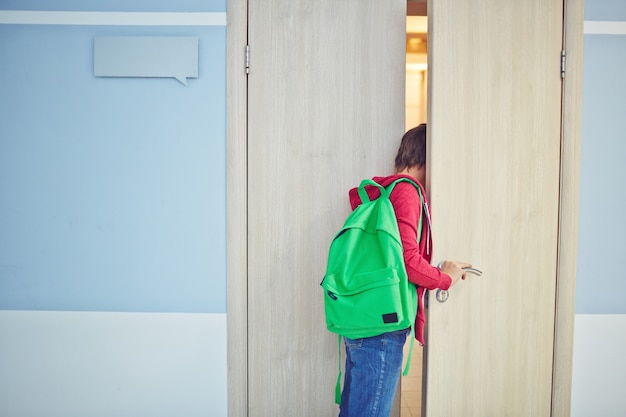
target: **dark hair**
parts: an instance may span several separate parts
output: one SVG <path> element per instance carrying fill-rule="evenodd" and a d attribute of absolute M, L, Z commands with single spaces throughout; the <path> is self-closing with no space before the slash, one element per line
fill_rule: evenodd
<path fill-rule="evenodd" d="M 426 124 L 421 124 L 416 127 L 412 128 L 403 135 L 399 149 L 395 159 L 395 165 L 396 171 L 401 171 L 412 166 L 423 166 L 426 162 Z"/>

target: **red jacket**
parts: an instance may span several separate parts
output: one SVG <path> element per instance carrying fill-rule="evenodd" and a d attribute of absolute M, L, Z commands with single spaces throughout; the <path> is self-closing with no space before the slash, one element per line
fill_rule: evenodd
<path fill-rule="evenodd" d="M 428 220 L 425 215 L 422 220 L 422 231 L 419 246 L 417 242 L 417 231 L 419 218 L 424 212 L 421 205 L 418 192 L 412 184 L 405 182 L 397 183 L 390 196 L 390 200 L 394 208 L 397 220 L 404 253 L 404 259 L 409 281 L 417 285 L 418 297 L 418 308 L 415 326 L 415 338 L 424 345 L 424 334 L 425 315 L 423 301 L 423 296 L 425 289 L 432 290 L 440 288 L 447 291 L 452 282 L 451 277 L 430 264 L 432 255 L 432 238 Z M 419 184 L 428 208 L 426 194 L 422 186 L 412 177 L 408 175 L 393 175 L 385 177 L 373 177 L 374 181 L 385 187 L 397 179 L 403 177 L 411 179 Z M 349 191 L 350 202 L 353 210 L 361 203 L 356 187 Z M 369 186 L 365 189 L 372 200 L 380 196 L 377 187 Z"/>

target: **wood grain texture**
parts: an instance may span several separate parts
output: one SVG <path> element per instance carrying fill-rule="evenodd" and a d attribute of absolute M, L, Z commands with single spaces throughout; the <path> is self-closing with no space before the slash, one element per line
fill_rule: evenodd
<path fill-rule="evenodd" d="M 433 211 L 436 261 L 447 259 L 467 260 L 485 272 L 481 278 L 472 277 L 450 290 L 450 300 L 439 304 L 431 293 L 427 344 L 425 415 L 429 417 L 448 416 L 549 416 L 551 404 L 559 208 L 560 164 L 561 88 L 559 59 L 562 39 L 562 2 L 538 0 L 522 2 L 438 0 L 429 4 L 429 188 Z"/>
<path fill-rule="evenodd" d="M 324 0 L 313 2 L 286 0 L 249 0 L 250 72 L 248 83 L 248 303 L 248 416 L 329 416 L 338 413 L 333 401 L 337 369 L 337 337 L 326 331 L 320 282 L 324 273 L 329 242 L 349 211 L 347 191 L 363 178 L 391 173 L 396 149 L 404 130 L 404 61 L 406 1 L 402 0 Z"/>
<path fill-rule="evenodd" d="M 247 27 L 247 2 L 239 0 L 227 0 L 227 120 L 226 169 L 227 193 L 226 197 L 227 211 L 227 284 L 228 368 L 228 408 L 230 416 L 247 416 L 247 355 L 247 261 L 247 117 L 246 110 L 247 82 L 244 67 L 244 57 Z"/>
<path fill-rule="evenodd" d="M 552 417 L 568 417 L 571 413 L 572 370 L 573 358 L 577 252 L 578 210 L 580 183 L 580 164 L 582 93 L 583 46 L 584 0 L 566 0 L 565 7 L 564 49 L 566 53 L 566 74 L 563 84 L 562 148 L 561 153 L 561 200 L 558 249 L 559 247 L 555 334 L 555 351 L 553 369 L 553 390 Z"/>

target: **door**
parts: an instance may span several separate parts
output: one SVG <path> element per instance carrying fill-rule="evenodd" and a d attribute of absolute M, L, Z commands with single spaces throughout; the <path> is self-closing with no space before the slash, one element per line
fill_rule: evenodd
<path fill-rule="evenodd" d="M 562 0 L 536 0 L 520 2 L 503 2 L 499 0 L 437 0 L 429 3 L 429 181 L 435 242 L 435 260 L 452 259 L 467 260 L 485 272 L 481 277 L 469 276 L 467 280 L 451 289 L 447 302 L 436 301 L 434 292 L 429 294 L 429 300 L 423 408 L 427 417 L 549 416 L 551 404 L 558 239 L 561 99 L 560 54 L 562 46 Z"/>
<path fill-rule="evenodd" d="M 248 158 L 247 309 L 248 344 L 247 405 L 249 416 L 332 416 L 338 412 L 333 402 L 337 368 L 337 337 L 326 331 L 320 282 L 323 277 L 329 242 L 349 211 L 347 192 L 363 178 L 392 172 L 395 153 L 404 129 L 405 0 L 324 0 L 314 1 L 272 0 L 249 0 L 248 39 L 250 50 L 250 72 L 248 78 Z"/>

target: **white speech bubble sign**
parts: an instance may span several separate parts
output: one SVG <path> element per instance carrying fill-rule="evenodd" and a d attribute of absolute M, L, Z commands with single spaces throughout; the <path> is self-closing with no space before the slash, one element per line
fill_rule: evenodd
<path fill-rule="evenodd" d="M 99 77 L 173 77 L 183 84 L 187 86 L 187 78 L 198 78 L 198 38 L 194 37 L 94 37 L 94 76 Z"/>

